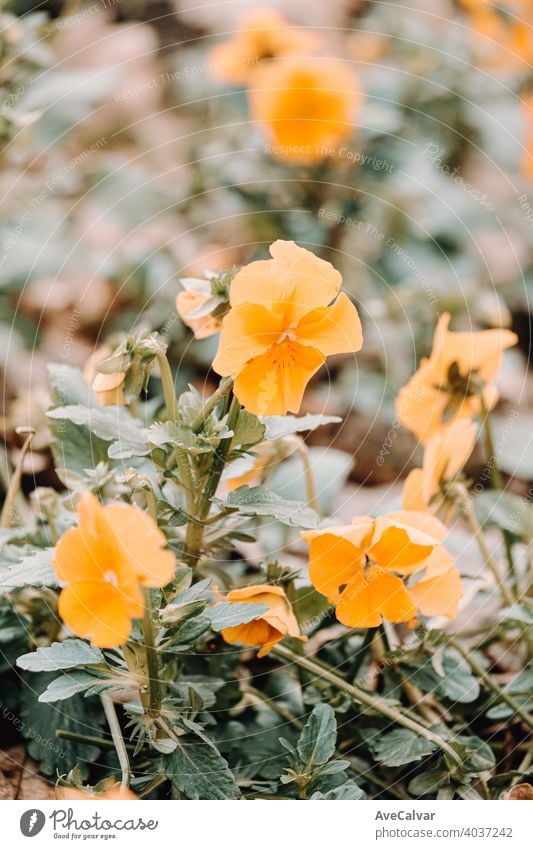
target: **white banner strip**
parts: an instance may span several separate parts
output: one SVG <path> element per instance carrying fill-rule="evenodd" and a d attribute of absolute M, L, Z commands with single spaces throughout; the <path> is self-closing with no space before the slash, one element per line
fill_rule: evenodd
<path fill-rule="evenodd" d="M 341 847 L 345 849 L 421 849 L 430 848 L 471 849 L 479 848 L 531 849 L 533 842 L 531 821 L 532 807 L 524 802 L 510 801 L 399 802 L 395 801 L 317 801 L 313 802 L 271 801 L 227 802 L 189 801 L 98 802 L 90 800 L 82 802 L 4 802 L 2 809 L 2 845 L 9 849 L 31 846 L 35 849 L 65 845 L 120 846 L 129 849 L 160 847 L 179 849 L 192 846 L 202 849 L 284 849 L 288 847 Z"/>

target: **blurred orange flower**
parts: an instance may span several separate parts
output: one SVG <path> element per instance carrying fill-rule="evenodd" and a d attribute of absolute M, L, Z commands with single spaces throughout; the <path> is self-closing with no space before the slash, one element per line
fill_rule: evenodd
<path fill-rule="evenodd" d="M 467 13 L 475 35 L 483 52 L 488 65 L 512 70 L 517 66 L 529 65 L 533 59 L 533 31 L 531 26 L 532 0 L 506 0 L 506 2 L 492 3 L 485 0 L 460 0 Z"/>
<path fill-rule="evenodd" d="M 267 605 L 268 610 L 257 619 L 251 622 L 234 627 L 223 629 L 221 633 L 225 641 L 230 644 L 240 643 L 251 646 L 261 646 L 257 657 L 262 657 L 268 654 L 273 646 L 287 635 L 304 641 L 308 638 L 301 635 L 298 623 L 282 587 L 264 584 L 249 586 L 230 591 L 223 599 L 229 602 L 246 602 Z"/>
<path fill-rule="evenodd" d="M 392 622 L 407 622 L 414 618 L 419 600 L 405 583 L 404 578 L 422 569 L 426 568 L 425 579 L 435 579 L 435 567 L 427 574 L 432 558 L 438 550 L 447 532 L 445 526 L 435 518 L 415 511 L 400 511 L 374 519 L 370 517 L 355 517 L 350 525 L 301 532 L 302 537 L 310 543 L 309 575 L 313 586 L 336 606 L 336 618 L 346 626 L 361 628 L 377 627 L 383 619 Z M 439 574 L 443 587 L 447 587 L 446 578 Z M 455 583 L 455 574 L 450 574 L 447 581 Z M 449 608 L 448 594 L 443 594 L 446 599 L 445 608 Z M 425 608 L 429 608 L 430 602 L 426 600 Z"/>
<path fill-rule="evenodd" d="M 427 443 L 424 453 L 422 468 L 412 470 L 405 480 L 403 492 L 403 507 L 407 510 L 420 510 L 436 513 L 441 503 L 436 497 L 444 494 L 444 486 L 455 478 L 460 472 L 474 448 L 478 429 L 475 423 L 466 419 L 457 419 L 434 434 Z"/>
<path fill-rule="evenodd" d="M 102 346 L 96 350 L 86 362 L 83 372 L 83 376 L 86 382 L 91 384 L 98 404 L 104 406 L 121 405 L 125 405 L 124 384 L 126 373 L 122 371 L 109 374 L 102 373 L 97 371 L 98 364 L 112 354 L 112 350 L 107 346 Z"/>
<path fill-rule="evenodd" d="M 270 462 L 275 460 L 277 453 L 276 446 L 271 442 L 266 441 L 254 447 L 254 453 L 258 456 L 250 457 L 251 467 L 246 471 L 233 477 L 229 477 L 232 471 L 232 465 L 228 466 L 227 471 L 228 475 L 223 477 L 226 487 L 230 492 L 244 485 L 260 483 L 268 466 L 272 467 Z M 237 463 L 241 462 L 238 459 Z"/>
<path fill-rule="evenodd" d="M 175 559 L 171 551 L 164 549 L 166 539 L 153 520 L 138 507 L 116 503 L 102 506 L 92 493 L 83 493 L 77 507 L 78 527 L 67 530 L 58 542 L 53 563 L 58 580 L 69 585 L 61 591 L 58 604 L 59 615 L 74 633 L 91 641 L 93 645 L 104 648 L 119 646 L 128 639 L 131 629 L 131 619 L 142 617 L 144 606 L 141 587 L 163 587 L 170 581 L 174 574 Z"/>
<path fill-rule="evenodd" d="M 65 787 L 58 787 L 56 790 L 56 798 L 67 801 L 73 800 L 80 801 L 86 800 L 99 801 L 111 800 L 115 801 L 136 800 L 139 798 L 128 788 L 124 788 L 117 782 L 108 789 L 102 792 L 93 792 L 89 789 Z"/>
<path fill-rule="evenodd" d="M 313 32 L 290 25 L 277 10 L 269 8 L 258 8 L 242 18 L 239 29 L 233 38 L 211 50 L 207 59 L 213 74 L 219 80 L 232 84 L 247 84 L 259 63 L 287 55 L 303 55 L 313 51 L 320 43 L 320 38 Z"/>
<path fill-rule="evenodd" d="M 523 169 L 524 173 L 529 179 L 533 179 L 533 91 L 530 91 L 521 97 L 522 110 L 525 123 L 525 135 L 523 161 Z"/>
<path fill-rule="evenodd" d="M 358 80 L 347 65 L 339 61 L 312 57 L 286 57 L 263 65 L 254 73 L 253 88 L 249 89 L 251 119 L 264 127 L 272 144 L 268 152 L 280 160 L 291 163 L 314 164 L 335 153 L 335 148 L 353 132 L 354 110 L 362 103 L 362 93 Z"/>
<path fill-rule="evenodd" d="M 220 318 L 213 316 L 209 313 L 205 315 L 194 317 L 194 313 L 201 311 L 211 298 L 211 296 L 200 292 L 188 291 L 185 290 L 178 293 L 176 303 L 178 313 L 183 322 L 192 330 L 196 339 L 204 339 L 220 331 L 222 322 Z"/>
<path fill-rule="evenodd" d="M 458 612 L 458 604 L 463 595 L 462 583 L 452 555 L 441 546 L 433 552 L 425 563 L 425 568 L 417 582 L 409 587 L 409 592 L 419 611 L 426 616 L 444 615 L 452 619 L 456 617 Z"/>
<path fill-rule="evenodd" d="M 234 393 L 246 410 L 259 415 L 298 413 L 307 383 L 329 355 L 356 352 L 362 345 L 361 323 L 356 308 L 344 293 L 338 294 L 342 283 L 341 275 L 332 265 L 292 242 L 277 240 L 270 248 L 272 259 L 254 262 L 241 269 L 233 279 L 230 289 L 230 311 L 224 318 L 219 348 L 212 367 L 221 376 L 235 375 Z"/>
<path fill-rule="evenodd" d="M 424 444 L 446 423 L 463 418 L 471 419 L 482 413 L 483 405 L 488 411 L 497 403 L 498 396 L 494 381 L 500 367 L 504 349 L 516 344 L 517 336 L 509 330 L 495 329 L 476 332 L 452 332 L 448 330 L 450 314 L 445 312 L 439 320 L 435 332 L 432 351 L 429 359 L 423 358 L 420 367 L 399 392 L 396 405 L 399 421 Z"/>

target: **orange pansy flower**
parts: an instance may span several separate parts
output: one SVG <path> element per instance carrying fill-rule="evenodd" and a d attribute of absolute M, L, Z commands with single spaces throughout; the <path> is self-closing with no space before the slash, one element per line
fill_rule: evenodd
<path fill-rule="evenodd" d="M 198 311 L 211 299 L 211 295 L 205 294 L 198 291 L 183 290 L 177 294 L 176 303 L 177 311 L 181 319 L 193 332 L 196 339 L 204 339 L 220 331 L 222 322 L 221 319 L 210 314 L 194 317 L 194 313 Z"/>
<path fill-rule="evenodd" d="M 463 468 L 475 445 L 478 429 L 475 423 L 466 419 L 457 419 L 437 432 L 427 443 L 424 453 L 422 468 L 412 470 L 405 480 L 403 492 L 403 509 L 436 512 L 441 504 L 435 497 L 443 493 L 445 485 L 453 480 Z"/>
<path fill-rule="evenodd" d="M 409 593 L 420 612 L 426 616 L 444 615 L 450 618 L 456 618 L 458 610 L 458 604 L 463 595 L 461 579 L 452 555 L 442 547 L 438 547 L 430 556 L 424 565 L 424 570 L 417 581 L 409 587 Z"/>
<path fill-rule="evenodd" d="M 104 648 L 118 647 L 128 639 L 131 629 L 131 619 L 142 617 L 144 605 L 141 587 L 161 587 L 166 585 L 174 576 L 175 558 L 171 551 L 164 549 L 166 539 L 151 517 L 138 507 L 116 503 L 102 506 L 92 493 L 83 493 L 77 505 L 78 525 L 65 533 L 58 542 L 53 563 L 58 580 L 68 585 L 60 594 L 58 605 L 59 615 L 74 633 L 91 641 L 93 645 Z"/>
<path fill-rule="evenodd" d="M 302 537 L 310 543 L 309 575 L 313 586 L 336 606 L 336 618 L 347 627 L 367 628 L 380 626 L 382 619 L 392 622 L 408 622 L 416 616 L 417 601 L 403 579 L 429 565 L 431 557 L 438 549 L 447 532 L 443 524 L 433 517 L 414 511 L 400 511 L 374 519 L 370 517 L 357 517 L 348 525 L 302 532 Z"/>
<path fill-rule="evenodd" d="M 422 359 L 420 367 L 400 391 L 397 400 L 397 411 L 400 422 L 417 436 L 424 445 L 445 423 L 462 418 L 473 419 L 482 412 L 483 403 L 488 411 L 499 400 L 494 381 L 500 367 L 504 350 L 517 343 L 517 336 L 509 330 L 495 329 L 473 332 L 453 332 L 448 330 L 450 314 L 445 312 L 439 320 L 435 332 L 431 357 Z"/>
<path fill-rule="evenodd" d="M 213 364 L 214 371 L 223 376 L 235 375 L 234 393 L 246 410 L 259 415 L 276 415 L 299 411 L 306 385 L 329 355 L 354 352 L 360 349 L 362 342 L 361 324 L 356 308 L 344 293 L 339 294 L 342 281 L 341 276 L 331 264 L 292 242 L 277 240 L 270 248 L 272 259 L 254 262 L 238 271 L 230 286 L 230 311 L 224 318 L 219 348 Z"/>
<path fill-rule="evenodd" d="M 287 635 L 304 641 L 308 638 L 301 635 L 298 623 L 283 589 L 280 587 L 263 584 L 248 586 L 230 591 L 223 599 L 229 602 L 246 602 L 267 605 L 268 610 L 257 619 L 249 623 L 223 629 L 221 633 L 225 641 L 230 644 L 240 643 L 251 646 L 261 646 L 257 656 L 262 657 L 268 654 L 273 646 Z"/>
<path fill-rule="evenodd" d="M 334 60 L 310 57 L 286 57 L 263 65 L 254 73 L 253 86 L 249 91 L 251 118 L 265 129 L 272 144 L 271 153 L 280 160 L 292 163 L 311 164 L 322 161 L 353 132 L 353 111 L 361 104 L 362 94 L 359 82 L 347 64 Z"/>
<path fill-rule="evenodd" d="M 253 11 L 242 18 L 239 29 L 233 38 L 211 50 L 208 57 L 209 66 L 214 76 L 220 80 L 232 84 L 248 84 L 259 63 L 288 55 L 304 55 L 314 50 L 320 43 L 319 37 L 313 32 L 293 26 L 275 9 L 261 8 Z"/>

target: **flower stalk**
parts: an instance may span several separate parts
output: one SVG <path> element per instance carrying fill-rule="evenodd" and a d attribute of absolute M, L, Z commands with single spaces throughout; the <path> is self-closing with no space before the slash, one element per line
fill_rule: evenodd
<path fill-rule="evenodd" d="M 11 527 L 15 510 L 14 509 L 15 502 L 20 489 L 24 459 L 30 448 L 31 443 L 35 434 L 34 430 L 30 428 L 17 429 L 17 433 L 23 433 L 27 434 L 26 438 L 23 444 L 18 461 L 9 484 L 5 499 L 0 516 L 0 528 L 5 529 Z"/>
<path fill-rule="evenodd" d="M 142 624 L 146 657 L 148 696 L 148 704 L 144 706 L 147 707 L 150 714 L 155 715 L 159 713 L 161 705 L 161 689 L 159 665 L 159 661 L 157 651 L 155 644 L 155 637 L 153 613 L 153 606 L 150 591 L 151 590 L 144 588 L 145 602 Z"/>
<path fill-rule="evenodd" d="M 101 694 L 101 700 L 119 762 L 121 770 L 121 789 L 124 790 L 128 788 L 130 780 L 131 773 L 128 755 L 121 729 L 114 705 L 109 696 L 105 694 Z"/>
<path fill-rule="evenodd" d="M 174 378 L 166 354 L 159 349 L 156 353 L 156 357 L 159 367 L 167 418 L 173 421 L 178 420 L 178 407 L 175 388 Z"/>

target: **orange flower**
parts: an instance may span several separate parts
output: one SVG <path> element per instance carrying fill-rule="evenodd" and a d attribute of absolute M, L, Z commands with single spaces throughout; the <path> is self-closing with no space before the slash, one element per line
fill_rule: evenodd
<path fill-rule="evenodd" d="M 437 432 L 428 442 L 425 448 L 422 469 L 412 469 L 405 481 L 403 492 L 403 508 L 409 510 L 420 510 L 435 513 L 441 504 L 435 499 L 439 494 L 444 495 L 445 485 L 453 480 L 460 472 L 474 448 L 477 436 L 477 425 L 466 419 L 458 419 Z"/>
<path fill-rule="evenodd" d="M 98 801 L 111 800 L 115 801 L 136 800 L 139 798 L 128 788 L 124 788 L 117 782 L 107 790 L 99 793 L 93 792 L 89 789 L 66 787 L 60 787 L 56 789 L 56 798 L 67 801 L 82 801 L 87 800 Z"/>
<path fill-rule="evenodd" d="M 517 336 L 509 330 L 497 329 L 475 332 L 452 332 L 448 330 L 449 313 L 444 313 L 439 320 L 435 332 L 432 351 L 429 359 L 422 359 L 420 367 L 400 391 L 397 400 L 397 411 L 400 422 L 417 436 L 424 445 L 445 423 L 462 418 L 473 419 L 482 412 L 483 404 L 489 411 L 499 399 L 494 382 L 500 367 L 504 349 L 516 344 Z"/>
<path fill-rule="evenodd" d="M 378 627 L 383 619 L 392 622 L 407 622 L 415 617 L 418 599 L 405 584 L 404 578 L 426 567 L 425 579 L 432 580 L 436 579 L 435 569 L 428 571 L 431 560 L 447 533 L 444 525 L 433 517 L 414 511 L 400 511 L 375 519 L 368 517 L 356 517 L 349 525 L 302 532 L 302 537 L 310 543 L 310 557 L 309 572 L 312 585 L 335 605 L 337 619 L 346 626 L 361 628 Z M 446 608 L 450 606 L 446 596 Z"/>
<path fill-rule="evenodd" d="M 251 119 L 264 127 L 272 144 L 270 152 L 277 158 L 290 163 L 313 164 L 321 161 L 334 152 L 334 148 L 353 132 L 353 112 L 361 103 L 362 95 L 358 80 L 346 64 L 336 60 L 308 57 L 301 58 L 287 57 L 263 65 L 254 73 L 253 86 L 249 91 Z"/>
<path fill-rule="evenodd" d="M 208 61 L 215 77 L 230 84 L 248 84 L 259 63 L 287 55 L 303 55 L 314 50 L 321 41 L 315 33 L 290 25 L 277 10 L 265 8 L 252 11 L 242 19 L 239 29 L 234 37 L 210 51 Z"/>
<path fill-rule="evenodd" d="M 287 635 L 304 641 L 308 638 L 301 635 L 298 623 L 283 589 L 280 587 L 263 584 L 244 587 L 230 591 L 225 597 L 225 601 L 232 602 L 248 602 L 267 605 L 268 610 L 257 619 L 249 623 L 223 629 L 221 633 L 225 641 L 230 644 L 241 643 L 252 646 L 262 646 L 257 657 L 262 657 L 268 654 L 273 646 Z"/>
<path fill-rule="evenodd" d="M 462 0 L 462 4 L 467 12 L 477 41 L 483 52 L 486 64 L 508 70 L 523 69 L 525 64 L 529 65 L 533 58 L 533 35 L 530 22 L 532 9 L 531 0 L 509 0 L 505 3 L 491 3 L 484 0 Z"/>
<path fill-rule="evenodd" d="M 424 571 L 417 582 L 409 588 L 409 592 L 419 611 L 426 616 L 444 615 L 450 618 L 456 618 L 458 610 L 458 604 L 463 595 L 462 585 L 460 575 L 454 564 L 454 557 L 443 548 L 439 546 L 426 561 Z"/>
<path fill-rule="evenodd" d="M 106 346 L 102 346 L 95 351 L 87 361 L 84 368 L 83 375 L 86 382 L 91 384 L 94 391 L 97 403 L 103 406 L 120 405 L 125 405 L 124 384 L 126 373 L 121 371 L 110 374 L 105 374 L 97 371 L 97 365 L 112 354 L 112 350 Z"/>
<path fill-rule="evenodd" d="M 249 411 L 258 415 L 298 413 L 307 383 L 330 355 L 358 351 L 362 343 L 362 330 L 357 310 L 344 293 L 339 294 L 342 278 L 332 265 L 292 242 L 277 240 L 270 248 L 272 259 L 254 262 L 241 269 L 233 279 L 230 289 L 230 310 L 224 319 L 219 348 L 213 364 L 214 371 L 223 376 L 236 375 L 234 391 L 237 398 Z"/>
<path fill-rule="evenodd" d="M 528 93 L 522 96 L 521 104 L 525 125 L 525 132 L 526 134 L 524 146 L 523 163 L 523 169 L 524 173 L 528 178 L 533 179 L 533 91 L 529 91 Z"/>
<path fill-rule="evenodd" d="M 222 324 L 221 319 L 210 314 L 201 314 L 195 317 L 194 314 L 202 311 L 202 309 L 207 303 L 211 299 L 211 295 L 206 294 L 196 291 L 185 290 L 178 293 L 176 303 L 178 313 L 183 322 L 192 330 L 196 339 L 204 339 L 219 332 Z"/>
<path fill-rule="evenodd" d="M 60 616 L 74 633 L 91 641 L 93 645 L 104 648 L 118 647 L 128 639 L 131 629 L 131 619 L 142 617 L 144 604 L 141 587 L 161 587 L 166 585 L 174 576 L 174 554 L 164 548 L 167 540 L 152 519 L 138 507 L 116 503 L 102 506 L 92 493 L 83 493 L 78 504 L 78 526 L 67 531 L 61 538 L 56 549 L 53 565 L 58 579 L 68 585 L 60 594 L 58 608 Z"/>
<path fill-rule="evenodd" d="M 232 465 L 228 466 L 227 471 L 228 475 L 222 476 L 228 490 L 232 491 L 244 485 L 249 484 L 255 485 L 261 482 L 264 474 L 267 469 L 275 459 L 277 454 L 276 446 L 271 442 L 266 441 L 254 447 L 255 457 L 250 456 L 251 467 L 247 470 L 233 477 L 228 477 L 232 472 Z M 239 463 L 242 461 L 238 460 L 235 462 Z"/>

